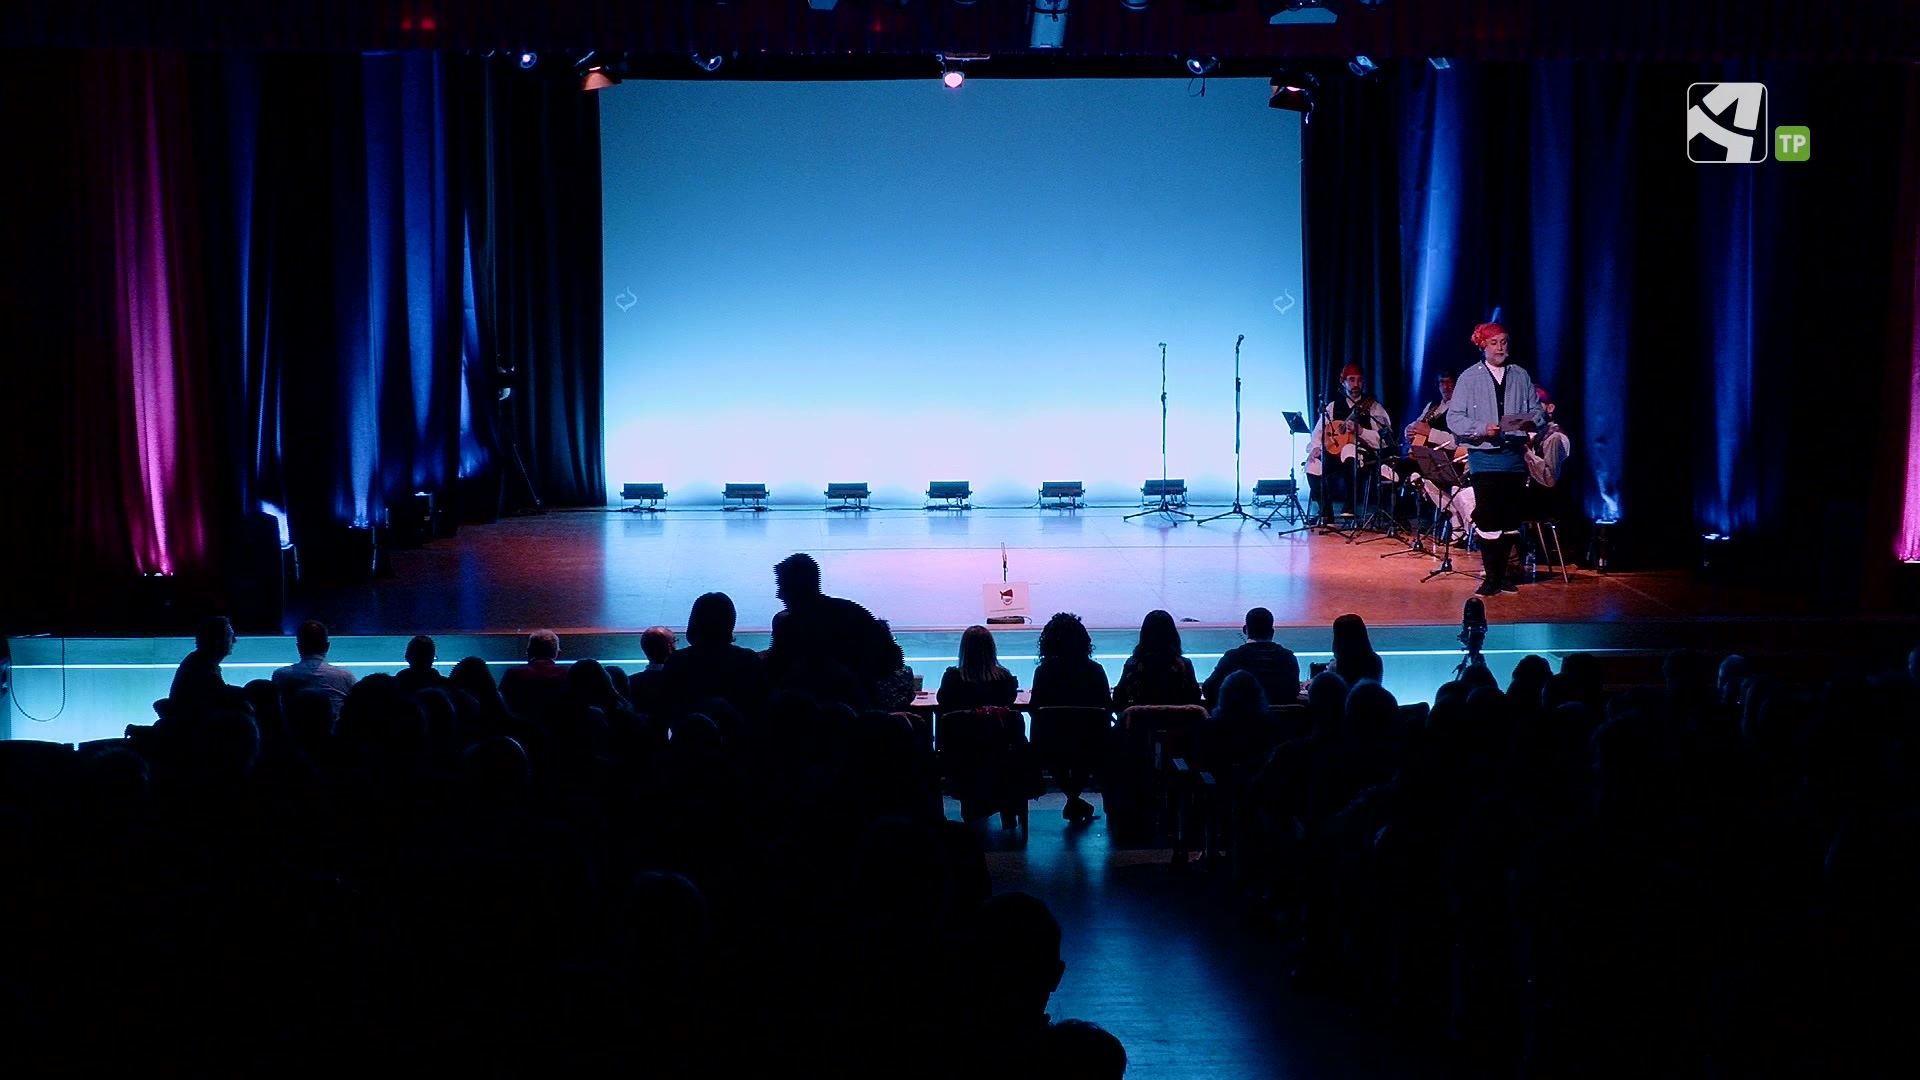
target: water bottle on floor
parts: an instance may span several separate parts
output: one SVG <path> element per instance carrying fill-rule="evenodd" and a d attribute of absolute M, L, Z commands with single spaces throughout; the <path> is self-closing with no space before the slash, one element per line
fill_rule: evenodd
<path fill-rule="evenodd" d="M 1524 575 L 1523 580 L 1528 583 L 1535 583 L 1537 579 L 1537 561 L 1534 553 L 1529 549 L 1524 560 Z"/>

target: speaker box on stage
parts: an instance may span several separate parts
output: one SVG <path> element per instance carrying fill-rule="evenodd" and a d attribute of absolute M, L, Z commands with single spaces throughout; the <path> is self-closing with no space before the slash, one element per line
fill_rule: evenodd
<path fill-rule="evenodd" d="M 232 546 L 224 562 L 226 575 L 224 583 L 229 617 L 238 633 L 282 634 L 290 563 L 294 556 L 292 546 L 281 547 L 279 519 L 263 512 L 244 516 L 236 527 Z"/>
<path fill-rule="evenodd" d="M 337 524 L 326 532 L 318 542 L 302 543 L 302 555 L 306 572 L 316 579 L 335 582 L 369 581 L 375 574 L 378 551 L 376 530 L 369 526 L 350 526 Z"/>

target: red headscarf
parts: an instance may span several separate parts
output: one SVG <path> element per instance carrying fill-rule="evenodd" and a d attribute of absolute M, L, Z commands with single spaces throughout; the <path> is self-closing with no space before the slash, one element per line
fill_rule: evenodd
<path fill-rule="evenodd" d="M 1364 380 L 1364 374 L 1357 364 L 1349 363 L 1342 368 L 1340 375 L 1340 380 L 1343 381 L 1350 375 L 1361 376 Z"/>
<path fill-rule="evenodd" d="M 1477 324 L 1470 337 L 1475 348 L 1485 349 L 1486 345 L 1493 337 L 1508 333 L 1499 323 L 1490 323 Z"/>

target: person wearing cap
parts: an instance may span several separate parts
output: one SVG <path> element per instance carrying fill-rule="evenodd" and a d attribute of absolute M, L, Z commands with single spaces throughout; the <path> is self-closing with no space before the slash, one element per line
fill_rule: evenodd
<path fill-rule="evenodd" d="M 1459 374 L 1447 414 L 1449 429 L 1468 450 L 1474 496 L 1473 529 L 1482 553 L 1486 576 L 1476 593 L 1483 596 L 1516 591 L 1518 586 L 1507 578 L 1506 562 L 1518 541 L 1528 474 L 1525 452 L 1527 434 L 1544 426 L 1545 415 L 1530 374 L 1523 367 L 1509 362 L 1510 336 L 1498 323 L 1483 323 L 1476 327 L 1470 338 L 1482 354 L 1482 360 Z"/>
<path fill-rule="evenodd" d="M 1341 371 L 1339 393 L 1323 407 L 1310 436 L 1310 451 L 1305 467 L 1312 495 L 1325 517 L 1332 517 L 1332 501 L 1343 495 L 1350 508 L 1356 499 L 1351 482 L 1357 469 L 1378 461 L 1383 451 L 1386 434 L 1394 430 L 1389 414 L 1379 402 L 1366 392 L 1364 376 L 1356 364 L 1348 364 Z M 1337 459 L 1330 456 L 1326 443 L 1329 431 L 1351 423 L 1354 438 L 1340 448 Z"/>

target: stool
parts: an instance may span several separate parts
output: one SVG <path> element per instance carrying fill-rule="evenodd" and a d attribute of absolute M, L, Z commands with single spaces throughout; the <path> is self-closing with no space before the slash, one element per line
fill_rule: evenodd
<path fill-rule="evenodd" d="M 1550 550 L 1562 572 L 1564 583 L 1570 583 L 1570 575 L 1559 538 L 1557 519 L 1534 519 L 1522 521 L 1521 528 L 1523 536 L 1531 530 L 1532 536 L 1537 537 L 1540 556 L 1544 557 Z M 1552 542 L 1550 549 L 1548 545 L 1549 535 Z"/>

